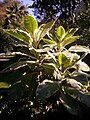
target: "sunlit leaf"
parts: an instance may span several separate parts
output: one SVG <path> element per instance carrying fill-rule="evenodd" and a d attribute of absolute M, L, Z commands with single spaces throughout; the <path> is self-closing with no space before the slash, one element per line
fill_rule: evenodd
<path fill-rule="evenodd" d="M 75 64 L 76 66 L 77 68 L 78 66 L 78 70 L 80 70 L 88 72 L 90 71 L 90 67 L 84 62 L 82 62 L 81 60 L 79 61 Z"/>
<path fill-rule="evenodd" d="M 79 59 L 80 57 L 81 56 L 76 53 L 72 53 L 66 50 L 62 52 L 64 55 L 72 61 L 75 61 Z"/>
<path fill-rule="evenodd" d="M 63 40 L 63 41 L 62 45 L 65 46 L 70 44 L 79 38 L 79 36 L 73 36 L 71 37 Z"/>
<path fill-rule="evenodd" d="M 71 46 L 69 49 L 69 51 L 78 52 L 85 52 L 90 53 L 90 49 L 89 48 L 85 46 L 75 45 L 76 46 Z"/>
<path fill-rule="evenodd" d="M 9 88 L 11 85 L 7 83 L 3 82 L 0 82 L 0 88 Z"/>
<path fill-rule="evenodd" d="M 59 26 L 56 31 L 55 33 L 57 38 L 58 38 L 58 40 L 62 41 L 62 38 L 65 34 L 65 29 L 61 26 Z"/>
<path fill-rule="evenodd" d="M 78 29 L 79 28 L 72 28 L 68 30 L 65 34 L 64 40 L 65 39 L 67 39 L 73 36 L 74 34 Z"/>
<path fill-rule="evenodd" d="M 38 24 L 35 18 L 29 15 L 27 15 L 26 17 L 25 15 L 24 21 L 24 25 L 26 29 L 30 34 L 34 34 L 35 30 L 38 28 Z"/>
<path fill-rule="evenodd" d="M 51 21 L 45 24 L 42 24 L 39 28 L 40 32 L 39 39 L 41 39 L 50 31 L 53 26 L 55 22 L 56 21 Z"/>
<path fill-rule="evenodd" d="M 26 42 L 24 43 L 29 44 L 30 37 L 25 33 L 27 32 L 23 32 L 25 31 L 14 29 L 16 30 L 5 30 L 5 32 L 14 37 L 21 41 Z"/>
<path fill-rule="evenodd" d="M 38 53 L 44 53 L 50 50 L 50 48 L 48 47 L 44 47 L 46 48 L 38 49 L 32 48 L 28 50 L 32 51 L 32 50 Z"/>
<path fill-rule="evenodd" d="M 80 90 L 83 85 L 78 81 L 74 79 L 70 78 L 69 78 L 65 81 L 67 81 L 67 84 L 74 88 L 78 90 Z"/>
<path fill-rule="evenodd" d="M 43 41 L 48 44 L 55 44 L 56 42 L 52 40 L 48 39 L 45 39 L 44 37 Z"/>
<path fill-rule="evenodd" d="M 58 60 L 60 67 L 63 63 L 62 62 L 62 54 L 59 54 L 58 56 Z"/>
<path fill-rule="evenodd" d="M 1 53 L 0 56 L 0 62 L 2 60 L 3 61 L 8 60 L 6 61 L 11 60 L 9 59 L 14 57 L 16 56 L 11 54 L 11 52 L 9 55 Z"/>
<path fill-rule="evenodd" d="M 58 62 L 62 70 L 65 69 L 68 65 L 69 67 L 70 61 L 71 60 L 64 55 L 64 54 L 59 54 L 58 57 Z"/>

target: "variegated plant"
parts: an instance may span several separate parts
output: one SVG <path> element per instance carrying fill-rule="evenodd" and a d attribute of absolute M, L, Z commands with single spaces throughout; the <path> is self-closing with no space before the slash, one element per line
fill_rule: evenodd
<path fill-rule="evenodd" d="M 10 53 L 8 56 L 0 56 L 1 59 L 13 57 L 20 55 L 20 57 L 17 61 L 3 69 L 0 73 L 0 88 L 6 88 L 8 89 L 7 93 L 8 95 L 7 102 L 13 102 L 19 100 L 17 99 L 21 99 L 26 92 L 28 93 L 29 101 L 36 101 L 34 100 L 41 102 L 46 100 L 51 97 L 58 92 L 60 93 L 58 97 L 59 102 L 63 104 L 67 109 L 67 110 L 73 114 L 78 114 L 78 109 L 79 103 L 82 103 L 89 107 L 90 107 L 90 98 L 88 90 L 89 84 L 89 79 L 90 75 L 86 73 L 86 72 L 90 71 L 90 69 L 88 65 L 83 61 L 82 61 L 85 56 L 89 53 L 90 53 L 90 49 L 84 46 L 76 45 L 77 46 L 72 46 L 68 49 L 68 45 L 75 41 L 75 40 L 79 38 L 79 36 L 74 36 L 75 32 L 79 29 L 75 28 L 71 28 L 70 30 L 66 31 L 65 30 L 62 26 L 59 26 L 55 31 L 54 36 L 50 31 L 53 26 L 55 22 L 55 21 L 48 22 L 47 24 L 43 24 L 38 27 L 38 24 L 35 18 L 31 16 L 25 16 L 24 20 L 24 24 L 25 30 L 13 29 L 15 30 L 4 30 L 6 33 L 16 38 L 20 41 L 22 41 L 14 45 L 19 48 L 19 51 Z M 77 54 L 81 52 L 82 53 L 81 55 Z"/>

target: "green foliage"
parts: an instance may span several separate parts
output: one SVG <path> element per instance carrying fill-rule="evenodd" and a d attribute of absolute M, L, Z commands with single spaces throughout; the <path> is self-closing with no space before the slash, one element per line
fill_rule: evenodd
<path fill-rule="evenodd" d="M 79 39 L 78 44 L 86 45 L 86 46 L 90 44 L 89 37 L 90 39 L 90 26 L 89 28 L 90 21 L 90 17 L 89 12 L 90 14 L 90 1 L 88 0 L 87 1 L 85 5 L 82 10 L 80 10 L 78 14 L 76 12 L 76 17 L 75 22 L 77 27 L 78 26 L 80 28 L 78 32 L 78 33 L 80 36 L 80 41 Z"/>
<path fill-rule="evenodd" d="M 61 26 L 58 27 L 55 31 L 53 35 L 50 32 L 55 22 L 56 21 L 52 21 L 45 24 L 43 24 L 38 27 L 38 23 L 37 23 L 36 19 L 31 16 L 26 16 L 24 19 L 24 26 L 26 30 L 27 31 L 16 29 L 4 30 L 6 33 L 16 38 L 20 41 L 22 41 L 23 42 L 17 45 L 16 43 L 17 50 L 19 50 L 19 52 L 14 52 L 9 55 L 17 56 L 15 55 L 20 56 L 18 60 L 12 64 L 9 65 L 0 72 L 0 83 L 4 82 L 10 84 L 10 88 L 4 90 L 7 92 L 7 96 L 6 103 L 10 103 L 10 104 L 19 100 L 29 98 L 29 101 L 33 102 L 33 105 L 29 106 L 34 110 L 35 114 L 39 114 L 37 113 L 41 111 L 42 107 L 46 113 L 47 112 L 46 108 L 43 107 L 45 106 L 40 107 L 40 105 L 44 103 L 46 101 L 48 102 L 48 99 L 53 98 L 54 100 L 54 96 L 56 93 L 58 97 L 56 98 L 55 104 L 57 104 L 57 101 L 65 106 L 68 111 L 73 114 L 77 115 L 79 110 L 80 106 L 84 104 L 85 106 L 90 107 L 90 97 L 88 89 L 89 85 L 89 83 L 88 79 L 90 75 L 85 73 L 90 71 L 89 67 L 86 63 L 82 61 L 85 56 L 90 53 L 90 49 L 88 47 L 82 46 L 72 46 L 69 48 L 66 47 L 80 37 L 78 36 L 74 36 L 74 33 L 78 30 L 77 28 L 73 28 L 67 31 Z M 39 102 L 38 111 L 35 106 L 35 102 Z M 0 84 L 1 88 L 7 87 L 7 84 Z M 50 102 L 45 105 L 46 107 L 49 103 L 51 107 L 54 103 Z M 80 55 L 77 53 L 81 52 L 82 54 Z M 6 59 L 10 58 L 8 55 Z M 2 89 L 1 92 L 2 94 Z"/>
<path fill-rule="evenodd" d="M 0 2 L 0 20 L 1 18 L 0 25 L 0 29 L 3 28 L 5 29 L 18 28 L 18 27 L 23 29 L 22 21 L 23 21 L 25 15 L 29 14 L 28 13 L 25 6 L 19 1 L 17 0 L 11 0 L 13 1 L 9 0 L 8 1 L 6 0 L 2 0 L 4 1 Z M 16 39 L 12 37 L 12 38 L 8 36 L 10 35 L 5 34 L 1 29 L 0 31 L 0 53 L 5 52 L 7 53 L 14 50 L 13 47 L 13 45 L 17 40 L 18 39 L 14 40 Z"/>
<path fill-rule="evenodd" d="M 21 27 L 22 29 L 23 25 L 22 27 L 22 22 L 20 22 L 24 19 L 23 18 L 27 13 L 28 15 L 27 9 L 26 11 L 26 6 L 23 5 L 22 2 L 21 2 L 17 0 L 11 0 L 13 1 L 8 0 L 8 1 L 5 0 L 0 3 L 1 7 L 0 11 L 1 15 L 0 13 L 1 22 L 0 27 L 3 27 L 4 29 L 11 28 Z"/>
<path fill-rule="evenodd" d="M 24 22 L 24 23 L 26 30 L 32 34 L 34 34 L 35 30 L 38 28 L 38 24 L 36 20 L 32 17 L 30 16 L 26 16 Z"/>
<path fill-rule="evenodd" d="M 38 19 L 42 21 L 40 22 L 45 22 L 52 19 L 57 19 L 58 17 L 59 21 L 60 19 L 59 24 L 58 21 L 56 25 L 60 24 L 61 25 L 66 29 L 73 28 L 73 27 L 77 27 L 79 28 L 78 33 L 79 37 L 80 35 L 80 40 L 76 42 L 78 43 L 76 44 L 84 45 L 88 46 L 90 44 L 89 40 L 90 36 L 90 14 L 89 16 L 90 10 L 90 0 L 57 0 L 59 1 L 52 0 L 54 1 L 50 0 L 45 0 L 46 4 L 45 5 L 44 1 L 40 0 L 33 0 L 33 4 L 29 7 L 32 8 L 34 8 L 34 14 L 37 18 Z M 43 14 L 43 18 L 42 16 Z"/>
<path fill-rule="evenodd" d="M 17 28 L 17 31 L 13 30 L 10 31 L 9 29 L 9 34 L 16 38 L 16 39 L 20 39 L 18 40 L 23 41 L 28 44 L 29 43 L 29 39 L 30 39 L 23 31 L 19 31 Z M 8 31 L 7 30 L 7 32 L 8 32 Z"/>
<path fill-rule="evenodd" d="M 44 1 L 40 0 L 34 0 L 36 1 L 33 0 L 33 4 L 30 6 L 28 7 L 33 8 L 34 8 L 34 15 L 39 19 L 43 19 L 41 17 L 43 13 L 43 15 L 44 19 L 49 20 L 51 17 L 52 19 L 54 15 L 55 17 L 58 13 L 59 14 L 61 19 L 64 18 L 64 20 L 70 16 L 73 15 L 74 10 L 76 7 L 80 2 L 80 0 L 76 1 L 78 0 L 68 0 L 70 1 L 66 0 L 60 0 L 56 1 L 48 0 L 45 1 L 46 2 L 46 6 L 44 2 Z"/>
<path fill-rule="evenodd" d="M 0 82 L 0 89 L 3 88 L 9 88 L 10 86 L 10 85 L 4 82 Z"/>
<path fill-rule="evenodd" d="M 59 39 L 61 42 L 63 38 L 63 35 L 65 35 L 65 29 L 61 26 L 59 27 L 58 27 L 56 31 L 56 35 L 57 39 Z"/>

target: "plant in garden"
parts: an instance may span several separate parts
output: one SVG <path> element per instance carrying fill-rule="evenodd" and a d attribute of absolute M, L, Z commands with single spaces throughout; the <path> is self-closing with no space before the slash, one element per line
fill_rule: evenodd
<path fill-rule="evenodd" d="M 48 68 L 48 65 L 44 66 L 46 65 L 42 64 L 43 61 L 46 56 L 47 58 L 46 54 L 49 48 L 44 48 L 44 46 L 40 43 L 42 39 L 46 34 L 52 27 L 54 23 L 54 21 L 52 21 L 46 24 L 44 24 L 38 27 L 38 24 L 36 20 L 31 16 L 25 16 L 24 20 L 24 24 L 26 31 L 21 30 L 17 29 L 9 30 L 5 30 L 5 32 L 11 35 L 21 41 L 21 44 L 15 44 L 16 48 L 17 46 L 17 51 L 18 51 L 19 48 L 19 52 L 15 52 L 10 53 L 10 55 L 2 56 L 0 56 L 1 60 L 3 59 L 6 60 L 6 58 L 11 58 L 11 59 L 6 65 L 7 67 L 1 71 L 0 76 L 1 87 L 0 88 L 2 89 L 1 92 L 1 98 L 3 98 L 2 95 L 2 93 L 7 91 L 7 95 L 8 97 L 6 98 L 7 102 L 6 104 L 8 103 L 12 103 L 18 100 L 23 98 L 24 95 L 24 99 L 28 99 L 29 96 L 29 101 L 34 101 L 35 97 L 36 88 L 37 84 L 41 79 L 41 72 L 47 71 L 46 68 Z M 4 86 L 6 89 L 9 85 L 10 87 L 8 90 L 4 91 L 3 90 Z M 13 59 L 14 56 L 18 61 L 14 60 Z M 46 75 L 45 73 L 44 77 Z M 27 94 L 27 95 L 25 94 L 26 92 Z M 12 65 L 7 65 L 10 64 Z M 52 68 L 51 69 L 52 71 Z M 9 84 L 6 84 L 7 83 Z"/>
<path fill-rule="evenodd" d="M 12 58 L 18 56 L 18 60 L 13 62 L 15 63 L 10 62 L 10 65 L 9 65 L 0 72 L 0 89 L 1 97 L 0 99 L 3 99 L 3 92 L 6 92 L 7 94 L 6 102 L 2 105 L 6 104 L 10 104 L 19 100 L 28 99 L 30 107 L 34 109 L 34 112 L 38 113 L 38 112 L 42 111 L 41 108 L 43 108 L 45 112 L 49 111 L 46 109 L 53 109 L 52 102 L 48 101 L 48 99 L 52 99 L 54 95 L 58 96 L 55 100 L 56 107 L 59 104 L 63 104 L 67 109 L 70 113 L 77 115 L 81 104 L 83 104 L 90 108 L 90 97 L 88 89 L 89 87 L 89 79 L 90 75 L 86 73 L 90 70 L 89 66 L 83 61 L 83 59 L 89 52 L 90 54 L 90 49 L 84 46 L 77 46 L 77 45 L 69 47 L 68 49 L 68 45 L 75 41 L 75 40 L 79 38 L 79 36 L 74 36 L 75 32 L 79 29 L 75 28 L 72 28 L 67 31 L 61 26 L 55 29 L 53 36 L 50 32 L 55 22 L 56 21 L 52 21 L 45 24 L 43 24 L 38 27 L 38 24 L 35 18 L 27 15 L 24 19 L 24 26 L 26 30 L 26 31 L 19 29 L 12 29 L 4 30 L 6 33 L 18 39 L 18 40 L 22 42 L 19 44 L 15 44 L 16 47 L 18 52 L 13 52 L 9 54 L 11 55 L 5 56 L 0 56 L 1 59 L 11 58 L 11 62 L 13 60 Z M 38 102 L 40 106 L 38 110 L 36 108 L 35 103 L 36 103 Z M 44 106 L 43 102 L 46 102 L 45 107 Z M 80 53 L 82 54 L 77 54 Z"/>

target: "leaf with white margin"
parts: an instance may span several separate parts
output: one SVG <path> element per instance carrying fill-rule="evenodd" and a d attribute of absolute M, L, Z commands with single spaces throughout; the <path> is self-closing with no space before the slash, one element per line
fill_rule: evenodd
<path fill-rule="evenodd" d="M 83 52 L 90 53 L 90 49 L 89 48 L 85 46 L 75 45 L 76 46 L 72 46 L 67 50 L 74 52 Z"/>
<path fill-rule="evenodd" d="M 82 62 L 81 60 L 79 61 L 74 65 L 77 66 L 78 66 L 79 70 L 89 72 L 90 71 L 90 67 L 84 62 Z"/>

